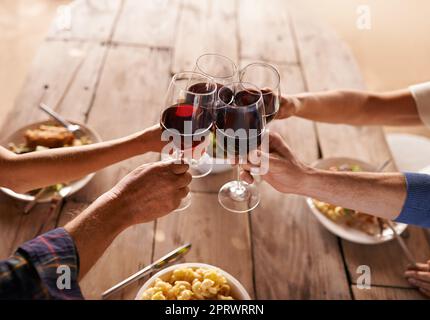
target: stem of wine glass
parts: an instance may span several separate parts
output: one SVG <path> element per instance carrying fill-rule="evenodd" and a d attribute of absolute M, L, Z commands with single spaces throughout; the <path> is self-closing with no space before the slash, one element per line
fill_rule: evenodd
<path fill-rule="evenodd" d="M 242 156 L 239 156 L 239 162 L 236 167 L 236 173 L 237 175 L 236 180 L 233 188 L 230 189 L 231 194 L 233 199 L 239 201 L 243 201 L 245 196 L 246 191 L 246 187 L 244 186 L 240 176 L 241 172 L 241 166 Z"/>

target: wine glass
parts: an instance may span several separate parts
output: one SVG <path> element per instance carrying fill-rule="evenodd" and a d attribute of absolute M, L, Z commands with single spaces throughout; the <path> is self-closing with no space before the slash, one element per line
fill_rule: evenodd
<path fill-rule="evenodd" d="M 218 90 L 225 84 L 226 84 L 238 81 L 238 69 L 236 64 L 229 58 L 223 55 L 214 53 L 206 53 L 197 58 L 194 68 L 194 71 L 202 73 L 214 79 Z M 212 169 L 216 162 L 213 158 L 217 157 L 216 155 L 223 154 L 219 148 L 215 148 L 215 144 L 210 144 L 207 152 L 202 159 L 199 164 L 191 164 L 192 169 L 197 171 L 200 170 L 204 170 L 206 166 L 210 165 L 211 169 Z M 217 107 L 215 104 L 213 111 L 213 118 L 216 119 L 216 113 Z M 215 133 L 213 133 L 212 139 L 215 139 Z"/>
<path fill-rule="evenodd" d="M 238 69 L 235 63 L 229 58 L 223 55 L 212 53 L 208 53 L 200 56 L 196 61 L 194 70 L 198 72 L 202 73 L 214 79 L 217 84 L 218 89 L 225 84 L 234 82 L 238 80 Z"/>
<path fill-rule="evenodd" d="M 162 136 L 163 141 L 169 140 L 170 142 L 162 152 L 162 159 L 171 158 L 187 162 L 203 153 L 205 149 L 204 144 L 207 143 L 211 128 L 213 124 L 212 111 L 214 102 L 216 98 L 216 85 L 213 79 L 202 74 L 194 72 L 182 72 L 174 75 L 169 86 L 166 96 L 165 103 L 161 110 L 160 120 L 160 124 L 163 131 Z M 176 211 L 182 210 L 189 206 L 191 198 L 187 197 Z M 202 172 L 195 176 L 191 170 L 192 177 L 202 177 Z"/>
<path fill-rule="evenodd" d="M 236 83 L 227 84 L 218 90 L 217 115 L 215 122 L 217 145 L 224 149 L 230 157 L 234 157 L 237 162 L 237 179 L 224 184 L 220 189 L 218 197 L 220 204 L 229 211 L 238 213 L 251 211 L 257 206 L 260 200 L 260 195 L 255 185 L 246 183 L 240 179 L 240 164 L 246 161 L 249 152 L 259 147 L 265 128 L 265 115 L 263 97 L 261 92 L 258 87 L 250 83 L 242 82 L 234 82 Z"/>
<path fill-rule="evenodd" d="M 266 123 L 268 123 L 274 119 L 278 111 L 279 111 L 281 94 L 280 83 L 280 75 L 278 70 L 273 65 L 262 62 L 257 62 L 246 65 L 239 73 L 240 81 L 246 82 L 250 82 L 258 86 L 262 93 L 265 106 L 265 111 Z"/>

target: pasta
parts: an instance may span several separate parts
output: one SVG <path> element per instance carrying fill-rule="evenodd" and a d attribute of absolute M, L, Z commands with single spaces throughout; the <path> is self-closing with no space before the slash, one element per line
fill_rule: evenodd
<path fill-rule="evenodd" d="M 231 289 L 225 277 L 220 274 L 217 270 L 204 268 L 181 268 L 173 271 L 168 280 L 164 281 L 159 278 L 156 279 L 154 285 L 146 290 L 141 297 L 142 300 L 233 300 L 231 293 Z"/>

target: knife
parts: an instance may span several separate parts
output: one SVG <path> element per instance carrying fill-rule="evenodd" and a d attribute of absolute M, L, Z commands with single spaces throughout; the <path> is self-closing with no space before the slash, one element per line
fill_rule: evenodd
<path fill-rule="evenodd" d="M 191 243 L 188 243 L 172 251 L 153 263 L 147 266 L 119 283 L 102 293 L 102 299 L 105 299 L 120 290 L 124 288 L 147 275 L 152 272 L 161 269 L 171 263 L 176 261 L 183 256 L 188 253 L 191 248 Z"/>

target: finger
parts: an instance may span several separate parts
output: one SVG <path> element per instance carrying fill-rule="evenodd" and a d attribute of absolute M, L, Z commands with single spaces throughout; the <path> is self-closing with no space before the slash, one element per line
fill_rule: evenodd
<path fill-rule="evenodd" d="M 189 165 L 185 163 L 171 163 L 169 167 L 173 173 L 178 175 L 183 174 L 188 171 L 189 167 Z"/>
<path fill-rule="evenodd" d="M 240 177 L 241 179 L 249 184 L 252 184 L 254 181 L 254 179 L 251 174 L 247 171 L 242 171 L 240 175 Z"/>
<path fill-rule="evenodd" d="M 265 155 L 261 150 L 254 150 L 250 152 L 248 156 L 248 162 L 246 163 L 250 163 L 255 166 L 260 166 L 261 164 L 262 157 L 266 156 Z"/>
<path fill-rule="evenodd" d="M 408 278 L 408 282 L 412 285 L 416 287 L 421 288 L 428 290 L 430 290 L 430 283 L 423 281 L 412 278 Z"/>
<path fill-rule="evenodd" d="M 430 272 L 418 271 L 407 271 L 406 270 L 405 275 L 407 278 L 412 278 L 428 282 L 430 285 Z"/>
<path fill-rule="evenodd" d="M 241 168 L 247 171 L 252 171 L 252 169 L 258 169 L 259 167 L 259 165 L 255 165 L 248 162 L 243 164 L 242 163 Z"/>
<path fill-rule="evenodd" d="M 425 271 L 429 271 L 430 273 L 430 266 L 428 264 L 424 263 L 417 263 L 414 265 L 411 264 L 407 266 L 407 270 L 412 270 Z"/>
<path fill-rule="evenodd" d="M 177 175 L 175 178 L 175 185 L 180 188 L 183 188 L 187 186 L 191 183 L 192 179 L 191 173 L 187 172 L 182 175 Z"/>
<path fill-rule="evenodd" d="M 190 191 L 189 187 L 183 187 L 185 188 L 180 188 L 177 193 L 177 196 L 181 199 L 185 198 L 189 193 Z"/>
<path fill-rule="evenodd" d="M 425 289 L 423 288 L 419 288 L 419 291 L 428 297 L 430 297 L 430 290 Z"/>

